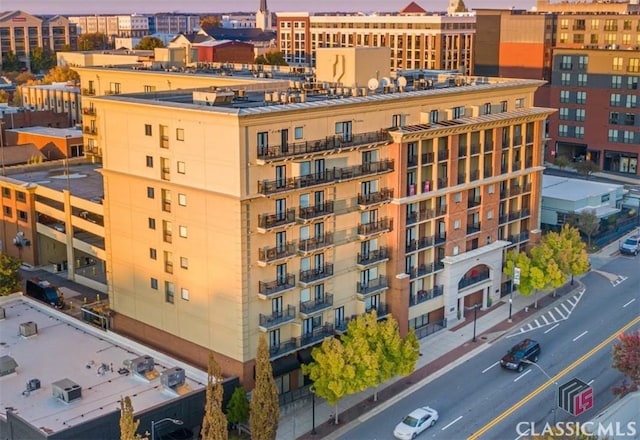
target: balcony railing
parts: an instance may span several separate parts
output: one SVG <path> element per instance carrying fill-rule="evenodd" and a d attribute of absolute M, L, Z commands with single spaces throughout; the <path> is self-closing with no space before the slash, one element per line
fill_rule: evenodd
<path fill-rule="evenodd" d="M 406 223 L 409 225 L 414 224 L 418 222 L 427 220 L 435 217 L 435 210 L 431 209 L 427 209 L 419 211 L 410 213 L 407 217 Z"/>
<path fill-rule="evenodd" d="M 96 127 L 84 126 L 83 128 L 83 132 L 84 134 L 97 135 L 97 129 Z"/>
<path fill-rule="evenodd" d="M 295 208 L 291 208 L 284 211 L 273 214 L 263 214 L 259 216 L 258 227 L 265 231 L 269 229 L 287 225 L 295 222 Z"/>
<path fill-rule="evenodd" d="M 172 243 L 172 232 L 170 231 L 163 231 L 163 240 L 167 243 Z"/>
<path fill-rule="evenodd" d="M 162 203 L 162 211 L 170 213 L 171 211 L 171 201 L 163 200 Z"/>
<path fill-rule="evenodd" d="M 422 238 L 416 239 L 411 240 L 406 246 L 406 252 L 411 252 L 433 246 L 434 242 L 434 236 L 423 236 Z"/>
<path fill-rule="evenodd" d="M 375 162 L 369 162 L 358 165 L 340 168 L 333 168 L 334 179 L 337 181 L 347 180 L 363 176 L 391 171 L 394 169 L 394 160 L 387 159 Z"/>
<path fill-rule="evenodd" d="M 426 165 L 431 164 L 434 162 L 434 153 L 432 152 L 426 152 L 428 153 L 424 153 L 421 155 L 422 165 Z"/>
<path fill-rule="evenodd" d="M 513 244 L 519 243 L 525 241 L 529 239 L 529 231 L 524 231 L 520 233 L 508 236 L 507 241 L 509 241 Z"/>
<path fill-rule="evenodd" d="M 480 231 L 481 227 L 481 223 L 479 222 L 477 223 L 472 223 L 467 225 L 467 235 L 476 233 Z"/>
<path fill-rule="evenodd" d="M 82 114 L 85 115 L 94 116 L 96 115 L 96 111 L 95 108 L 91 107 L 86 107 L 82 109 Z"/>
<path fill-rule="evenodd" d="M 299 346 L 297 338 L 291 338 L 285 341 L 278 344 L 271 345 L 269 348 L 271 358 L 278 357 L 289 353 L 298 350 Z"/>
<path fill-rule="evenodd" d="M 418 162 L 418 156 L 416 155 L 412 155 L 414 156 L 410 156 L 407 161 L 407 166 L 409 167 L 413 167 L 417 166 Z"/>
<path fill-rule="evenodd" d="M 414 279 L 434 272 L 435 270 L 435 266 L 432 262 L 428 264 L 423 264 L 416 267 L 414 267 L 410 268 L 408 274 L 410 275 L 410 279 Z"/>
<path fill-rule="evenodd" d="M 381 248 L 364 253 L 358 253 L 357 258 L 357 264 L 362 266 L 366 266 L 379 263 L 380 262 L 388 260 L 388 249 L 385 247 L 381 247 Z"/>
<path fill-rule="evenodd" d="M 326 216 L 334 213 L 334 201 L 328 201 L 321 204 L 308 207 L 300 207 L 298 210 L 298 218 L 305 220 L 312 220 L 310 219 Z"/>
<path fill-rule="evenodd" d="M 389 201 L 393 196 L 393 189 L 384 188 L 379 191 L 371 193 L 364 194 L 359 193 L 357 197 L 359 206 L 369 206 Z"/>
<path fill-rule="evenodd" d="M 333 305 L 333 294 L 326 294 L 322 297 L 303 302 L 300 302 L 300 313 L 303 315 L 308 315 L 313 314 L 332 307 Z"/>
<path fill-rule="evenodd" d="M 294 306 L 288 305 L 286 309 L 279 311 L 273 312 L 270 314 L 259 314 L 259 324 L 263 329 L 267 329 L 275 327 L 294 320 L 296 316 L 296 309 Z"/>
<path fill-rule="evenodd" d="M 458 184 L 462 184 L 465 183 L 466 177 L 466 175 L 464 174 L 459 174 L 458 177 L 457 182 Z"/>
<path fill-rule="evenodd" d="M 482 200 L 481 196 L 477 196 L 475 197 L 470 197 L 468 200 L 468 209 L 473 208 L 480 205 L 482 201 Z"/>
<path fill-rule="evenodd" d="M 320 236 L 307 239 L 300 240 L 298 244 L 298 248 L 301 253 L 306 253 L 315 251 L 333 245 L 333 233 L 326 233 Z"/>
<path fill-rule="evenodd" d="M 87 88 L 83 88 L 81 93 L 83 97 L 84 96 L 95 96 L 96 94 L 96 93 L 95 89 Z"/>
<path fill-rule="evenodd" d="M 472 144 L 471 147 L 471 155 L 476 155 L 480 154 L 481 150 L 481 146 L 478 144 Z"/>
<path fill-rule="evenodd" d="M 284 147 L 280 146 L 268 147 L 261 148 L 258 153 L 258 158 L 266 161 L 277 160 L 283 158 L 295 156 L 301 156 L 324 152 L 338 151 L 343 148 L 350 148 L 355 146 L 366 145 L 376 143 L 387 142 L 391 140 L 386 130 L 366 133 L 353 134 L 346 138 L 343 136 L 330 136 L 324 139 L 301 142 L 301 143 L 288 144 Z"/>
<path fill-rule="evenodd" d="M 375 310 L 376 312 L 377 318 L 379 319 L 383 318 L 389 314 L 388 307 L 386 303 L 379 303 L 370 306 L 366 308 L 365 313 L 370 313 Z"/>
<path fill-rule="evenodd" d="M 168 167 L 164 167 L 162 168 L 161 169 L 161 179 L 164 180 L 170 180 L 170 174 L 171 176 L 170 168 Z"/>
<path fill-rule="evenodd" d="M 377 292 L 388 289 L 388 279 L 386 275 L 382 275 L 377 278 L 368 281 L 364 283 L 358 282 L 357 285 L 357 294 L 365 296 Z"/>
<path fill-rule="evenodd" d="M 447 319 L 445 319 L 438 321 L 430 323 L 421 327 L 415 328 L 415 333 L 418 339 L 421 339 L 444 329 L 447 328 Z"/>
<path fill-rule="evenodd" d="M 467 146 L 465 145 L 459 145 L 458 150 L 458 157 L 461 158 L 466 157 L 467 155 Z"/>
<path fill-rule="evenodd" d="M 444 243 L 446 240 L 446 233 L 442 232 L 443 233 L 436 234 L 434 238 L 434 244 L 436 245 Z"/>
<path fill-rule="evenodd" d="M 357 231 L 358 235 L 365 236 L 383 232 L 387 232 L 393 230 L 393 220 L 390 218 L 384 218 L 374 222 L 362 224 L 358 224 Z"/>
<path fill-rule="evenodd" d="M 165 261 L 165 272 L 171 274 L 174 272 L 173 267 L 173 262 L 171 261 Z"/>
<path fill-rule="evenodd" d="M 461 279 L 458 284 L 458 289 L 462 289 L 481 282 L 485 280 L 489 279 L 490 273 L 489 269 L 484 269 L 479 271 Z"/>
<path fill-rule="evenodd" d="M 444 161 L 448 159 L 449 158 L 449 154 L 448 150 L 443 150 L 438 152 L 438 161 Z"/>
<path fill-rule="evenodd" d="M 435 298 L 443 295 L 443 285 L 437 285 L 433 289 L 423 290 L 418 291 L 415 295 L 410 296 L 409 301 L 409 305 L 412 306 L 422 303 Z"/>
<path fill-rule="evenodd" d="M 333 337 L 335 333 L 333 325 L 330 323 L 328 323 L 314 329 L 310 332 L 303 334 L 300 338 L 300 347 L 311 345 L 323 340 L 328 337 Z"/>
<path fill-rule="evenodd" d="M 271 247 L 266 247 L 259 250 L 259 262 L 264 264 L 272 262 L 278 260 L 296 255 L 297 251 L 296 247 L 294 242 L 286 242 L 288 243 L 279 246 Z"/>
<path fill-rule="evenodd" d="M 319 268 L 304 270 L 300 270 L 299 280 L 301 283 L 306 284 L 317 282 L 330 277 L 333 276 L 334 271 L 333 264 L 327 264 Z"/>
<path fill-rule="evenodd" d="M 287 290 L 292 289 L 296 286 L 295 281 L 295 275 L 292 274 L 272 281 L 267 282 L 259 281 L 259 295 L 266 297 L 274 294 L 281 293 Z"/>

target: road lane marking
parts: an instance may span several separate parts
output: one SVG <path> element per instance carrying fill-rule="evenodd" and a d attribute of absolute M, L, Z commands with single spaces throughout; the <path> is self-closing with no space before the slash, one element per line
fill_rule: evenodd
<path fill-rule="evenodd" d="M 549 325 L 550 323 L 547 319 L 545 315 L 543 315 L 542 318 L 544 320 L 546 325 Z"/>
<path fill-rule="evenodd" d="M 586 384 L 591 385 L 594 381 L 594 379 L 593 379 Z"/>
<path fill-rule="evenodd" d="M 460 416 L 442 428 L 440 429 L 443 431 L 445 430 L 452 425 L 458 421 L 463 417 L 461 414 Z"/>
<path fill-rule="evenodd" d="M 568 318 L 566 317 L 565 317 L 563 313 L 557 308 L 559 307 L 554 307 L 554 310 L 560 315 L 563 320 L 565 320 Z"/>
<path fill-rule="evenodd" d="M 552 320 L 553 318 L 553 322 L 556 322 L 557 320 L 553 314 L 551 309 L 550 311 L 549 309 L 548 315 L 549 315 Z"/>
<path fill-rule="evenodd" d="M 589 332 L 586 329 L 585 331 L 573 339 L 573 342 L 577 341 L 577 340 Z"/>
<path fill-rule="evenodd" d="M 516 382 L 526 375 L 530 373 L 531 371 L 532 370 L 529 370 L 525 371 L 526 372 L 520 374 L 519 376 L 514 379 L 514 382 Z"/>
<path fill-rule="evenodd" d="M 560 325 L 558 324 L 560 323 L 556 323 L 555 325 L 545 331 L 544 334 L 546 334 L 553 330 Z"/>
<path fill-rule="evenodd" d="M 539 319 L 535 319 L 534 321 L 536 326 L 539 327 L 540 327 L 540 324 L 538 320 Z"/>
<path fill-rule="evenodd" d="M 632 299 L 625 304 L 624 303 L 623 308 L 625 308 L 629 305 L 635 301 L 635 298 Z"/>
<path fill-rule="evenodd" d="M 492 428 L 519 409 L 547 388 L 558 382 L 562 377 L 599 351 L 618 337 L 619 334 L 623 333 L 640 322 L 640 315 L 612 334 L 604 340 L 564 369 L 548 380 L 526 396 L 517 402 L 491 421 L 468 437 L 467 440 L 476 440 Z"/>
<path fill-rule="evenodd" d="M 483 370 L 482 373 L 485 373 L 486 372 L 495 366 L 499 364 L 499 361 L 496 361 L 496 362 Z"/>
<path fill-rule="evenodd" d="M 569 315 L 571 314 L 571 310 L 563 303 L 561 305 L 567 313 Z"/>

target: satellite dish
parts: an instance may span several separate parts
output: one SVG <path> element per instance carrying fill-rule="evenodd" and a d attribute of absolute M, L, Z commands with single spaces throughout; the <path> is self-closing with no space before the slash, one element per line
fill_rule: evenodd
<path fill-rule="evenodd" d="M 387 77 L 382 77 L 380 81 L 380 86 L 383 87 L 391 85 L 391 80 Z"/>
<path fill-rule="evenodd" d="M 407 85 L 407 80 L 405 77 L 401 76 L 397 78 L 397 83 L 398 87 L 403 88 Z"/>
<path fill-rule="evenodd" d="M 372 91 L 374 91 L 378 88 L 379 84 L 379 81 L 375 78 L 371 78 L 368 82 L 368 89 Z"/>

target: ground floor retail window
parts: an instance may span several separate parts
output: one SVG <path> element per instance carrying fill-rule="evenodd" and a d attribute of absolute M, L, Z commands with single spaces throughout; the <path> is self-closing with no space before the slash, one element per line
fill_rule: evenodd
<path fill-rule="evenodd" d="M 638 154 L 634 153 L 612 151 L 610 150 L 605 150 L 604 155 L 603 170 L 636 175 L 637 174 L 638 158 Z"/>

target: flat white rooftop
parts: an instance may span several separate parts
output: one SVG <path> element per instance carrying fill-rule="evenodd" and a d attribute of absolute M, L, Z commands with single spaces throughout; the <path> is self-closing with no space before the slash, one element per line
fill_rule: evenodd
<path fill-rule="evenodd" d="M 619 191 L 623 189 L 623 185 L 591 181 L 583 179 L 577 179 L 543 174 L 542 187 L 542 196 L 552 198 L 570 201 L 576 201 L 586 199 L 593 196 L 608 194 L 612 191 Z"/>
<path fill-rule="evenodd" d="M 183 395 L 200 391 L 205 387 L 207 374 L 201 371 L 146 348 L 113 333 L 103 331 L 19 294 L 0 298 L 0 306 L 5 309 L 6 318 L 0 321 L 0 358 L 9 355 L 17 364 L 16 372 L 0 377 L 0 417 L 6 420 L 6 411 L 9 409 L 34 426 L 49 434 L 61 431 L 92 419 L 101 417 L 119 409 L 121 397 L 130 396 L 136 413 L 171 402 Z M 152 356 L 155 363 L 155 369 L 159 373 L 174 367 L 184 368 L 186 375 L 186 381 L 180 392 L 164 388 L 159 377 L 149 380 L 139 377 L 125 367 L 124 362 L 141 356 Z M 82 397 L 68 403 L 52 395 L 52 384 L 68 379 L 81 387 Z M 20 335 L 20 325 L 27 322 L 37 323 L 37 332 L 35 336 L 24 337 Z M 27 383 L 32 379 L 39 379 L 42 388 L 26 393 Z"/>

